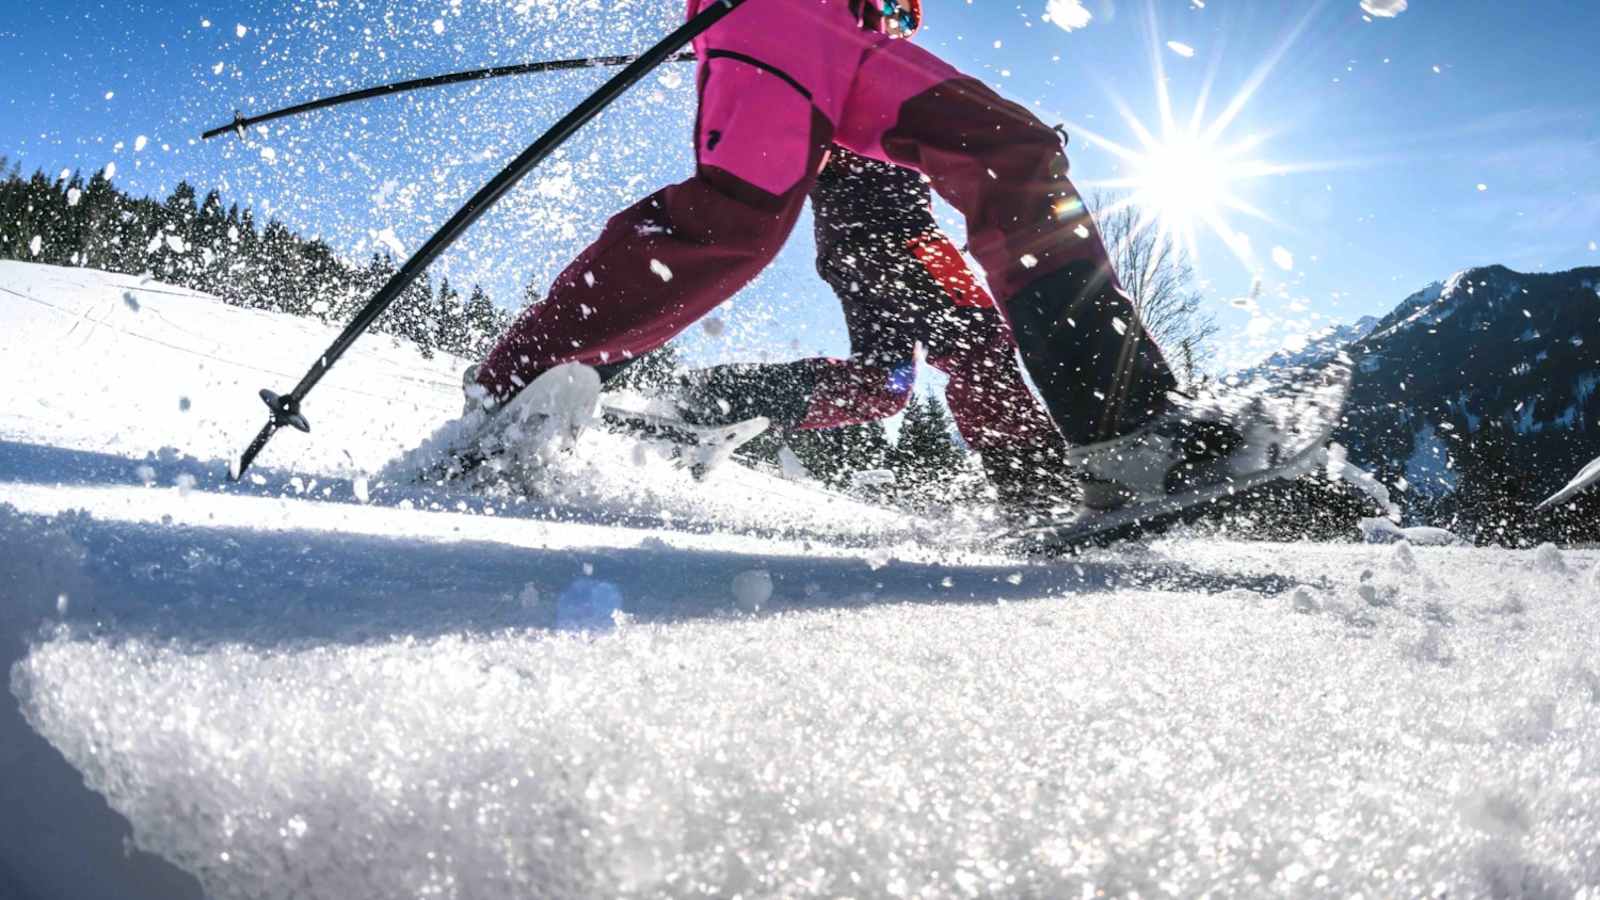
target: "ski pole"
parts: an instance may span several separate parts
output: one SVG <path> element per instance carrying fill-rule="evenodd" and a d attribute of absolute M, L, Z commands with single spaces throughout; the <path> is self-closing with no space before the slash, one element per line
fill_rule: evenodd
<path fill-rule="evenodd" d="M 261 114 L 247 117 L 236 111 L 232 122 L 205 131 L 201 136 L 204 141 L 231 132 L 243 138 L 246 129 L 257 124 L 357 101 L 421 89 L 509 76 L 585 68 L 625 66 L 639 59 L 641 55 L 618 55 L 535 62 L 479 69 L 403 81 L 371 87 L 306 102 Z M 663 62 L 687 62 L 696 59 L 691 51 L 669 57 Z"/>
<path fill-rule="evenodd" d="M 232 478 L 239 481 L 278 430 L 287 425 L 306 433 L 311 429 L 301 410 L 302 401 L 346 351 L 420 274 L 423 270 L 532 169 L 594 117 L 659 64 L 742 5 L 747 0 L 716 0 L 616 74 L 541 136 L 472 197 L 388 280 L 317 360 L 290 393 L 282 396 L 264 388 L 259 395 L 269 408 L 270 418 L 245 451 Z"/>

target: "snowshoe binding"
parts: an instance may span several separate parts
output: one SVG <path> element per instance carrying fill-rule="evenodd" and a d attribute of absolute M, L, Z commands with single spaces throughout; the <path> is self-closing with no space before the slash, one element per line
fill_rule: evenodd
<path fill-rule="evenodd" d="M 1351 378 L 1350 366 L 1339 362 L 1300 383 L 1275 391 L 1249 389 L 1191 397 L 1174 397 L 1170 407 L 1136 431 L 1122 437 L 1069 450 L 1067 457 L 1082 487 L 1079 508 L 1055 520 L 1011 533 L 1030 554 L 1061 555 L 1164 531 L 1171 526 L 1229 509 L 1270 483 L 1299 478 L 1326 465 L 1328 442 L 1341 414 Z"/>
<path fill-rule="evenodd" d="M 570 449 L 595 417 L 600 395 L 600 378 L 593 368 L 577 364 L 565 364 L 545 372 L 506 402 L 496 405 L 476 382 L 474 365 L 464 375 L 465 408 L 462 417 L 446 425 L 396 465 L 409 470 L 417 483 L 474 482 L 509 471 L 540 468 L 559 453 Z"/>

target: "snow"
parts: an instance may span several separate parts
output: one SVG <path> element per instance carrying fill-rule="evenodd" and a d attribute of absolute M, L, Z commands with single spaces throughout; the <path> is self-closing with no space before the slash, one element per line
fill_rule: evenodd
<path fill-rule="evenodd" d="M 1360 7 L 1363 11 L 1372 16 L 1382 18 L 1392 18 L 1407 10 L 1409 0 L 1361 0 Z"/>
<path fill-rule="evenodd" d="M 16 705 L 0 706 L 0 784 L 14 828 L 0 830 L 0 894 L 17 878 L 32 895 L 155 897 L 1033 896 L 1154 895 L 1576 896 L 1600 886 L 1600 668 L 1600 551 L 1245 544 L 1178 538 L 1043 565 L 1013 558 L 956 524 L 914 521 L 803 485 L 730 466 L 701 483 L 663 463 L 639 468 L 619 438 L 585 434 L 566 495 L 482 496 L 378 483 L 371 474 L 460 411 L 460 360 L 427 359 L 381 335 L 360 342 L 306 404 L 314 432 L 281 434 L 259 463 L 259 483 L 227 483 L 227 462 L 262 422 L 255 389 L 289 384 L 334 330 L 319 323 L 226 307 L 198 294 L 125 276 L 0 263 L 0 368 L 15 401 L 0 408 L 0 663 Z"/>
<path fill-rule="evenodd" d="M 1082 4 L 1081 0 L 1048 0 L 1045 13 L 1045 20 L 1052 22 L 1065 31 L 1069 32 L 1087 26 L 1093 18 L 1092 13 Z"/>
<path fill-rule="evenodd" d="M 1426 495 L 1437 496 L 1456 490 L 1459 479 L 1453 468 L 1450 447 L 1440 436 L 1433 423 L 1424 423 L 1413 437 L 1413 450 L 1406 462 L 1404 471 L 1406 479 Z"/>

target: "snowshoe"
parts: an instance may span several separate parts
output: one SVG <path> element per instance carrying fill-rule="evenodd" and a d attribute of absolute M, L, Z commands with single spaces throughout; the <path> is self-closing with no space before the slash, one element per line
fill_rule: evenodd
<path fill-rule="evenodd" d="M 1238 506 L 1245 498 L 1276 482 L 1299 478 L 1327 465 L 1327 445 L 1342 412 L 1351 377 L 1349 365 L 1335 364 L 1304 383 L 1272 394 L 1256 391 L 1180 399 L 1144 427 L 1124 437 L 1070 450 L 1067 457 L 1083 489 L 1078 509 L 1056 520 L 1011 532 L 1011 537 L 1030 553 L 1060 555 L 1151 534 Z"/>
<path fill-rule="evenodd" d="M 509 469 L 541 467 L 559 453 L 571 448 L 594 419 L 600 396 L 600 378 L 593 368 L 577 364 L 566 364 L 545 372 L 506 402 L 496 407 L 484 402 L 470 368 L 465 379 L 466 408 L 462 417 L 444 427 L 408 457 L 429 462 L 414 468 L 416 482 L 437 483 L 503 472 Z"/>
<path fill-rule="evenodd" d="M 601 418 L 607 426 L 645 441 L 667 445 L 674 461 L 679 467 L 688 469 L 695 480 L 703 480 L 744 445 L 766 431 L 770 423 L 766 418 L 759 416 L 726 425 L 704 425 L 694 424 L 677 417 L 653 412 L 636 410 L 604 401 L 601 405 Z"/>

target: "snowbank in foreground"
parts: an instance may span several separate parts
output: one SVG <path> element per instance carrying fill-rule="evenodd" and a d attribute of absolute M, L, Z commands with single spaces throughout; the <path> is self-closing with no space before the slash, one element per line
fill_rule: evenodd
<path fill-rule="evenodd" d="M 1077 895 L 1091 886 L 1112 894 L 1456 895 L 1565 896 L 1600 884 L 1600 598 L 1592 581 L 1596 555 L 1393 547 L 1285 548 L 1183 543 L 1037 570 L 718 555 L 666 548 L 634 554 L 540 554 L 490 545 L 200 531 L 69 518 L 58 524 L 87 552 L 75 574 L 107 601 L 36 642 L 12 675 L 26 717 L 132 823 L 138 844 L 180 864 L 218 897 L 745 895 Z M 628 615 L 597 631 L 550 631 L 551 616 L 581 581 L 612 585 Z M 739 612 L 737 579 L 758 566 L 771 573 L 773 612 Z M 530 571 L 567 580 L 518 590 Z M 277 570 L 274 584 L 243 576 Z"/>

